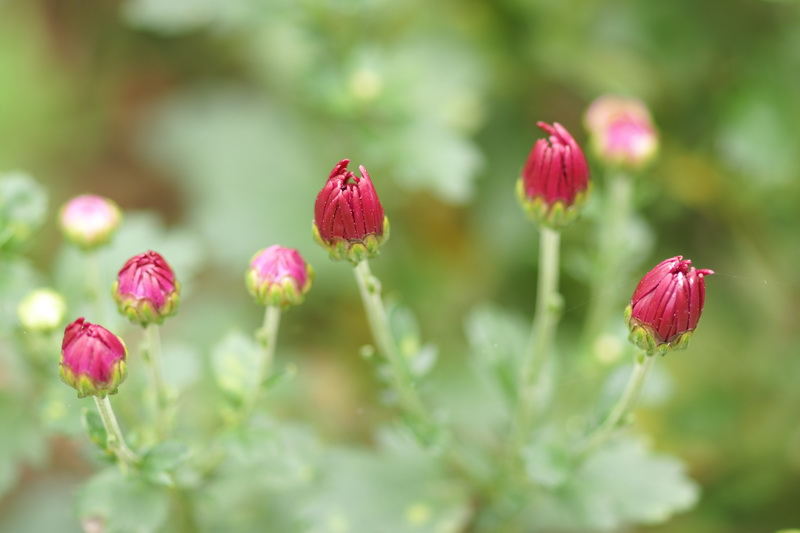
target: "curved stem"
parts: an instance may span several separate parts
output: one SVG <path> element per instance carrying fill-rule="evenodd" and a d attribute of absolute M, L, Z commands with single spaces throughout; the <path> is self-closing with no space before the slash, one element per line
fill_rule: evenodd
<path fill-rule="evenodd" d="M 558 289 L 560 242 L 560 232 L 543 226 L 540 237 L 539 274 L 535 315 L 527 350 L 524 357 L 518 383 L 518 394 L 516 411 L 512 429 L 512 453 L 516 453 L 521 448 L 531 432 L 535 413 L 535 393 L 540 374 L 551 354 L 552 344 L 562 305 Z"/>
<path fill-rule="evenodd" d="M 590 451 L 605 442 L 613 433 L 619 427 L 624 423 L 629 413 L 634 409 L 642 388 L 647 376 L 655 361 L 656 356 L 643 353 L 639 353 L 636 358 L 635 365 L 622 396 L 618 400 L 602 423 L 588 436 L 584 444 L 579 451 L 585 453 Z"/>
<path fill-rule="evenodd" d="M 354 270 L 369 324 L 375 341 L 379 350 L 387 360 L 391 368 L 392 385 L 399 399 L 400 406 L 410 418 L 411 422 L 410 426 L 422 443 L 426 444 L 430 441 L 434 427 L 418 394 L 413 376 L 406 362 L 399 352 L 389 326 L 388 317 L 381 295 L 381 286 L 379 281 L 371 274 L 367 260 L 363 260 L 355 266 Z"/>
<path fill-rule="evenodd" d="M 627 275 L 623 267 L 626 263 L 625 244 L 626 227 L 630 222 L 630 215 L 633 193 L 633 178 L 625 173 L 618 172 L 609 177 L 605 203 L 605 212 L 600 221 L 597 256 L 595 272 L 583 335 L 583 345 L 589 347 L 603 332 L 618 300 L 618 288 Z"/>
<path fill-rule="evenodd" d="M 162 360 L 162 351 L 159 327 L 157 324 L 148 324 L 144 329 L 146 342 L 145 357 L 151 372 L 156 395 L 156 411 L 158 435 L 164 439 L 169 433 L 171 424 L 170 419 L 170 396 L 163 375 Z"/>
<path fill-rule="evenodd" d="M 130 468 L 137 464 L 140 460 L 139 456 L 129 448 L 125 441 L 109 400 L 107 396 L 101 397 L 95 396 L 94 398 L 102 421 L 106 430 L 107 436 L 107 446 L 122 463 L 126 468 Z"/>
<path fill-rule="evenodd" d="M 256 337 L 261 347 L 262 352 L 258 370 L 258 376 L 256 386 L 246 401 L 242 411 L 241 420 L 246 420 L 250 415 L 259 401 L 265 382 L 269 376 L 274 358 L 278 335 L 281 313 L 280 307 L 268 305 L 265 310 L 263 322 L 261 327 L 256 333 Z"/>

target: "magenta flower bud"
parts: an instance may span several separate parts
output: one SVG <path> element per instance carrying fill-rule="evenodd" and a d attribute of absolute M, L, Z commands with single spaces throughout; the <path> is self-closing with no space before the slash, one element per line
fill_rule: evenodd
<path fill-rule="evenodd" d="M 315 240 L 329 251 L 331 258 L 338 260 L 346 259 L 354 264 L 377 255 L 380 247 L 389 235 L 389 222 L 384 213 L 373 184 L 365 168 L 360 166 L 361 177 L 357 177 L 352 171 L 346 171 L 350 160 L 344 159 L 335 166 L 322 190 L 317 197 L 315 204 L 315 218 L 313 228 Z"/>
<path fill-rule="evenodd" d="M 565 227 L 574 222 L 578 217 L 589 191 L 589 168 L 582 150 L 566 129 L 558 123 L 551 125 L 538 121 L 538 126 L 549 134 L 549 138 L 537 140 L 529 156 L 520 178 L 517 183 L 517 195 L 528 215 L 536 222 L 557 229 Z"/>
<path fill-rule="evenodd" d="M 649 111 L 644 103 L 638 99 L 607 95 L 596 99 L 586 111 L 585 122 L 590 135 L 592 147 L 598 158 L 607 165 L 623 167 L 634 171 L 640 169 L 652 160 L 658 151 L 658 133 L 652 121 Z"/>
<path fill-rule="evenodd" d="M 122 213 L 116 203 L 104 197 L 93 195 L 83 195 L 74 198 L 65 204 L 60 211 L 59 220 L 61 228 L 68 240 L 84 250 L 90 250 L 109 242 L 119 226 L 122 219 Z"/>
<path fill-rule="evenodd" d="M 101 326 L 87 322 L 81 317 L 66 327 L 62 344 L 59 377 L 67 384 L 76 389 L 80 398 L 88 395 L 104 397 L 109 394 L 116 394 L 118 386 L 124 381 L 127 375 L 126 359 L 127 351 L 124 342 L 118 337 Z"/>
<path fill-rule="evenodd" d="M 712 270 L 691 268 L 691 260 L 682 260 L 682 256 L 676 256 L 660 263 L 643 277 L 638 285 L 626 310 L 626 320 L 631 331 L 630 338 L 633 343 L 649 353 L 659 352 L 663 354 L 672 349 L 684 349 L 701 316 L 705 299 L 705 276 L 713 274 Z"/>
<path fill-rule="evenodd" d="M 260 305 L 272 305 L 284 308 L 302 303 L 306 294 L 311 286 L 314 274 L 313 269 L 304 260 L 299 252 L 294 249 L 274 245 L 256 253 L 251 259 L 249 268 L 246 274 L 246 284 L 249 292 Z"/>
<path fill-rule="evenodd" d="M 180 284 L 176 279 L 171 268 L 161 255 L 153 251 L 148 251 L 130 258 L 118 273 L 118 277 L 113 286 L 113 294 L 121 313 L 126 316 L 133 322 L 146 326 L 153 323 L 158 324 L 163 323 L 164 318 L 176 313 L 179 300 Z"/>

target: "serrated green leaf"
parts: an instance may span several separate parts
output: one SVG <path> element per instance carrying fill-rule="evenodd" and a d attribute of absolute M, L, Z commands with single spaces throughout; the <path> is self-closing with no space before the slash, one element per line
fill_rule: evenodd
<path fill-rule="evenodd" d="M 169 506 L 168 495 L 163 488 L 147 482 L 140 477 L 125 477 L 117 467 L 104 470 L 93 477 L 83 486 L 78 496 L 78 513 L 82 522 L 95 521 L 103 524 L 105 533 L 145 533 L 158 531 L 168 517 Z"/>
<path fill-rule="evenodd" d="M 95 411 L 87 408 L 82 411 L 82 420 L 83 426 L 91 441 L 104 451 L 109 452 L 107 444 L 107 432 L 105 427 L 99 414 Z"/>
<path fill-rule="evenodd" d="M 589 456 L 564 485 L 556 491 L 543 493 L 532 501 L 527 513 L 532 527 L 580 532 L 595 531 L 609 531 L 636 524 L 655 524 L 664 522 L 674 514 L 689 509 L 697 501 L 699 493 L 698 486 L 686 476 L 684 465 L 675 457 L 652 453 L 640 437 L 626 436 L 609 443 Z"/>

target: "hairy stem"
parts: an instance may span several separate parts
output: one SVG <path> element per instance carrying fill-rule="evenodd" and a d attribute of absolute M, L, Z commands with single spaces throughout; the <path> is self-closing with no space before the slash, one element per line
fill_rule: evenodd
<path fill-rule="evenodd" d="M 363 303 L 371 330 L 379 351 L 387 360 L 391 368 L 391 378 L 394 391 L 398 396 L 400 407 L 409 418 L 410 425 L 421 442 L 425 444 L 429 442 L 434 428 L 427 411 L 418 394 L 415 381 L 408 365 L 399 352 L 389 326 L 388 317 L 381 295 L 381 289 L 380 282 L 370 272 L 368 263 L 365 259 L 355 266 L 355 273 Z"/>

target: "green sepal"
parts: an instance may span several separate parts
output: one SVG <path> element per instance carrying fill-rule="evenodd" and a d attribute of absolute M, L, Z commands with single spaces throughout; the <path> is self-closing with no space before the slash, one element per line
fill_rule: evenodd
<path fill-rule="evenodd" d="M 79 375 L 74 373 L 63 363 L 59 365 L 59 376 L 62 381 L 68 385 L 76 389 L 79 398 L 83 398 L 89 396 L 105 397 L 107 395 L 112 395 L 117 393 L 119 385 L 124 381 L 127 376 L 127 366 L 124 360 L 120 359 L 116 363 L 108 383 L 95 383 L 88 375 L 84 374 Z"/>
<path fill-rule="evenodd" d="M 288 277 L 277 283 L 265 283 L 260 280 L 258 274 L 255 270 L 251 269 L 247 271 L 245 278 L 246 285 L 249 292 L 254 298 L 259 305 L 265 306 L 270 305 L 280 307 L 284 309 L 293 306 L 300 305 L 305 300 L 305 295 L 311 287 L 315 274 L 313 269 L 310 265 L 306 265 L 307 279 L 303 287 L 298 287 L 293 277 Z"/>
<path fill-rule="evenodd" d="M 643 350 L 649 355 L 653 355 L 657 354 L 662 356 L 671 351 L 683 350 L 687 348 L 689 340 L 694 330 L 690 330 L 683 333 L 668 342 L 660 341 L 658 335 L 652 327 L 632 317 L 632 309 L 629 304 L 625 311 L 625 320 L 630 330 L 629 340 L 639 348 Z"/>
<path fill-rule="evenodd" d="M 330 258 L 334 260 L 346 260 L 355 265 L 362 261 L 374 258 L 379 255 L 380 248 L 388 239 L 390 235 L 390 226 L 388 218 L 385 215 L 383 223 L 383 231 L 381 235 L 375 234 L 369 234 L 362 239 L 355 241 L 351 241 L 344 239 L 335 239 L 330 242 L 323 241 L 315 221 L 312 224 L 312 230 L 314 239 L 319 245 L 328 250 Z"/>
<path fill-rule="evenodd" d="M 573 204 L 567 205 L 560 200 L 548 205 L 542 196 L 528 197 L 525 191 L 523 178 L 518 178 L 516 185 L 516 192 L 519 202 L 530 219 L 537 223 L 555 230 L 559 230 L 567 227 L 579 219 L 593 184 L 589 183 L 586 189 L 576 194 Z"/>
<path fill-rule="evenodd" d="M 127 317 L 132 323 L 141 325 L 142 327 L 152 324 L 162 325 L 165 318 L 173 315 L 177 313 L 180 297 L 180 283 L 176 280 L 174 283 L 174 290 L 166 297 L 164 305 L 160 309 L 156 309 L 153 305 L 151 301 L 144 299 L 140 300 L 131 298 L 126 298 L 118 293 L 119 282 L 115 281 L 112 287 L 112 293 L 121 314 Z"/>

